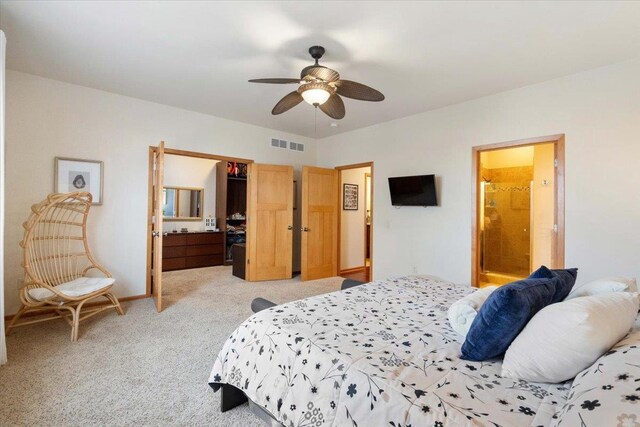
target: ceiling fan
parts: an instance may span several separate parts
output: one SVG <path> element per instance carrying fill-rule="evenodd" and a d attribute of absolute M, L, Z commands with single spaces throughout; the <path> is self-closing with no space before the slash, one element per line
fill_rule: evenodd
<path fill-rule="evenodd" d="M 352 81 L 341 79 L 339 73 L 329 68 L 319 65 L 319 60 L 326 51 L 322 46 L 311 46 L 309 52 L 316 64 L 305 67 L 300 74 L 300 78 L 275 78 L 253 79 L 248 81 L 254 83 L 286 84 L 293 83 L 299 84 L 298 89 L 283 97 L 275 106 L 272 111 L 273 115 L 282 114 L 297 105 L 303 100 L 321 110 L 330 117 L 336 119 L 342 119 L 345 115 L 345 107 L 341 96 L 358 100 L 379 102 L 385 99 L 382 93 L 368 86 Z"/>

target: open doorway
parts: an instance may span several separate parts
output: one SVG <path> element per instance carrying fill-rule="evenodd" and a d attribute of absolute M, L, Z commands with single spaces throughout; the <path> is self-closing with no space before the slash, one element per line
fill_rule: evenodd
<path fill-rule="evenodd" d="M 372 281 L 373 239 L 373 162 L 362 163 L 338 167 L 339 175 L 340 208 L 338 238 L 338 272 L 341 277 L 367 282 Z"/>
<path fill-rule="evenodd" d="M 163 285 L 166 291 L 180 282 L 180 273 L 196 268 L 230 265 L 230 239 L 239 237 L 246 223 L 246 192 L 247 169 L 251 160 L 166 148 L 162 142 L 158 147 L 149 147 L 149 188 L 147 233 L 147 296 L 154 295 L 157 311 L 161 312 L 166 304 L 163 299 Z M 236 184 L 244 181 L 244 191 Z"/>
<path fill-rule="evenodd" d="M 562 268 L 564 264 L 564 139 L 562 135 L 552 136 L 473 148 L 474 182 L 474 200 L 472 248 L 472 282 L 474 286 L 502 285 L 526 277 L 543 264 L 551 268 Z"/>

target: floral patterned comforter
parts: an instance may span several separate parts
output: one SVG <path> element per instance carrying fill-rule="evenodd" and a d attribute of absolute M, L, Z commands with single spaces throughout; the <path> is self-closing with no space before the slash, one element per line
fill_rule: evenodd
<path fill-rule="evenodd" d="M 240 325 L 228 339 L 215 361 L 209 382 L 215 391 L 223 382 L 239 388 L 254 402 L 264 408 L 283 424 L 292 427 L 331 426 L 390 427 L 453 426 L 481 425 L 486 426 L 548 426 L 566 401 L 571 383 L 543 384 L 500 378 L 501 361 L 471 362 L 460 359 L 461 337 L 454 332 L 447 321 L 447 310 L 452 303 L 474 290 L 430 277 L 403 277 L 368 284 L 345 290 L 289 303 L 259 312 Z"/>
<path fill-rule="evenodd" d="M 596 361 L 593 365 L 576 376 L 567 399 L 553 423 L 553 427 L 569 427 L 573 426 L 590 427 L 614 426 L 621 427 L 640 427 L 640 317 L 639 315 L 630 334 Z"/>

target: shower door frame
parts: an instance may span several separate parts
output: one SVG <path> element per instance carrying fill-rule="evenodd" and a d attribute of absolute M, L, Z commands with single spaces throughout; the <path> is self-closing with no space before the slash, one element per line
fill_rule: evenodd
<path fill-rule="evenodd" d="M 480 220 L 479 215 L 481 211 L 480 206 L 480 187 L 482 180 L 480 174 L 480 153 L 485 152 L 510 148 L 554 143 L 555 163 L 554 179 L 555 183 L 554 208 L 554 223 L 556 227 L 553 254 L 553 264 L 550 268 L 564 268 L 565 248 L 565 203 L 564 199 L 565 187 L 565 135 L 560 133 L 555 135 L 545 136 L 498 143 L 472 147 L 472 200 L 471 219 L 472 223 L 471 272 L 471 285 L 477 287 L 479 283 L 481 252 Z"/>

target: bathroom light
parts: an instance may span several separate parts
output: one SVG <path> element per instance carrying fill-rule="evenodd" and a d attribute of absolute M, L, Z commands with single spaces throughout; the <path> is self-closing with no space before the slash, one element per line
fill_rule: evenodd
<path fill-rule="evenodd" d="M 317 106 L 321 105 L 327 101 L 334 90 L 332 90 L 332 87 L 325 83 L 308 83 L 300 86 L 298 90 L 302 96 L 305 101 L 311 105 Z"/>

